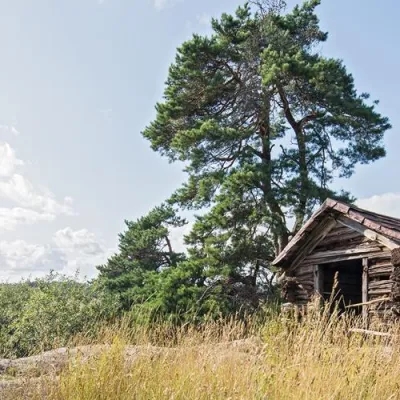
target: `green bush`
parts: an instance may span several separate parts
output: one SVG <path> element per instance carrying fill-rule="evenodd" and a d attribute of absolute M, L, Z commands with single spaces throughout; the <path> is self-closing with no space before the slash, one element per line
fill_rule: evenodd
<path fill-rule="evenodd" d="M 101 289 L 95 282 L 79 282 L 74 278 L 51 273 L 46 278 L 12 284 L 0 284 L 0 357 L 20 357 L 57 347 L 66 345 L 73 336 L 79 333 L 94 334 L 100 323 L 115 316 L 118 309 L 118 303 L 115 297 Z"/>

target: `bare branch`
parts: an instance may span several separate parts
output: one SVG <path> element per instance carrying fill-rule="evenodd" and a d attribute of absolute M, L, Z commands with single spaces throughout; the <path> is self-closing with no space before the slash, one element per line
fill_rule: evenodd
<path fill-rule="evenodd" d="M 251 0 L 250 3 L 256 6 L 262 15 L 273 14 L 280 14 L 285 10 L 287 5 L 285 0 Z"/>

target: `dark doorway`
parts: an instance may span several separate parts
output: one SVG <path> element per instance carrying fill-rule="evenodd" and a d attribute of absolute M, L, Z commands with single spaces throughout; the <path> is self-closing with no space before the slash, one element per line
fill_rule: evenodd
<path fill-rule="evenodd" d="M 362 310 L 362 306 L 356 307 L 346 308 L 346 306 L 362 303 L 362 275 L 363 271 L 362 260 L 352 260 L 343 262 L 328 264 L 323 265 L 323 291 L 324 299 L 328 301 L 334 299 L 341 312 L 348 310 L 350 310 L 357 314 L 360 314 Z"/>

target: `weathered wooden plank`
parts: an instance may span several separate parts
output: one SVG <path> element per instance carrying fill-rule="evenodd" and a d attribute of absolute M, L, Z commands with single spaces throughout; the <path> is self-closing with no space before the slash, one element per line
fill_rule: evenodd
<path fill-rule="evenodd" d="M 323 294 L 324 284 L 323 286 L 324 281 L 323 276 L 323 268 L 321 268 L 317 265 L 315 265 L 314 268 L 314 292 L 322 296 Z"/>
<path fill-rule="evenodd" d="M 386 288 L 390 291 L 393 284 L 393 281 L 391 280 L 381 280 L 375 281 L 371 280 L 369 283 L 369 288 L 372 290 L 377 289 L 381 289 Z"/>
<path fill-rule="evenodd" d="M 384 215 L 371 212 L 367 211 L 368 210 L 363 210 L 363 216 L 378 223 L 382 224 L 382 221 L 385 225 L 393 227 L 399 231 L 400 221 L 399 219 Z"/>
<path fill-rule="evenodd" d="M 369 271 L 369 276 L 370 278 L 374 278 L 384 276 L 390 276 L 393 270 L 393 266 L 390 264 L 386 265 L 372 268 L 370 266 Z"/>
<path fill-rule="evenodd" d="M 337 250 L 335 251 L 343 250 L 352 249 L 350 248 L 366 247 L 371 246 L 371 241 L 363 236 L 359 235 L 359 236 L 355 238 L 349 240 L 332 243 L 328 244 L 322 243 L 317 247 L 315 248 L 314 252 L 321 252 L 330 251 Z M 376 246 L 379 246 L 379 243 L 374 242 L 373 244 Z"/>
<path fill-rule="evenodd" d="M 335 245 L 342 245 L 346 243 L 351 241 L 353 242 L 357 239 L 359 239 L 361 243 L 366 238 L 358 232 L 350 231 L 348 232 L 344 232 L 337 235 L 331 236 L 327 236 L 317 247 L 317 249 Z"/>
<path fill-rule="evenodd" d="M 346 204 L 338 202 L 334 207 L 333 205 L 333 209 L 345 214 L 350 210 L 350 206 Z"/>
<path fill-rule="evenodd" d="M 342 215 L 337 217 L 337 221 L 342 224 L 359 232 L 371 240 L 377 241 L 385 246 L 389 249 L 392 250 L 399 247 L 399 243 L 396 242 L 382 235 L 375 230 L 379 231 L 380 225 L 372 222 L 368 220 L 364 220 L 363 225 L 353 219 L 347 217 Z"/>
<path fill-rule="evenodd" d="M 365 302 L 360 303 L 356 304 L 347 305 L 345 308 L 352 308 L 360 306 L 370 306 L 370 307 L 376 304 L 380 304 L 388 301 L 390 299 L 387 297 L 381 297 L 379 298 Z"/>
<path fill-rule="evenodd" d="M 383 260 L 391 257 L 391 251 L 389 251 L 383 250 L 383 251 L 367 255 L 370 260 L 375 259 L 379 259 Z"/>
<path fill-rule="evenodd" d="M 313 270 L 313 265 L 306 265 L 302 264 L 297 268 L 295 272 L 295 276 L 298 277 L 305 275 L 309 275 L 310 273 L 312 276 Z"/>
<path fill-rule="evenodd" d="M 293 270 L 297 268 L 308 254 L 310 254 L 320 242 L 324 239 L 327 234 L 336 224 L 335 219 L 329 217 L 318 226 L 313 233 L 311 233 L 306 244 L 299 250 L 297 255 L 294 259 L 289 269 L 289 270 Z"/>
<path fill-rule="evenodd" d="M 382 234 L 387 235 L 394 238 L 394 239 L 398 240 L 400 239 L 400 235 L 399 232 L 396 232 L 392 229 L 387 228 L 381 225 L 379 230 Z M 398 230 L 398 227 L 397 228 Z"/>
<path fill-rule="evenodd" d="M 294 288 L 294 293 L 299 293 L 308 292 L 308 290 L 306 288 L 307 286 L 310 287 L 309 285 L 299 285 L 295 290 Z M 312 282 L 311 287 L 314 288 L 314 283 L 313 284 Z"/>
<path fill-rule="evenodd" d="M 384 265 L 386 266 L 379 267 L 372 269 L 369 270 L 369 273 L 371 277 L 376 276 L 383 276 L 387 275 L 389 276 L 393 270 L 393 267 L 390 265 Z"/>
<path fill-rule="evenodd" d="M 333 207 L 337 202 L 328 198 L 323 204 L 311 217 L 288 244 L 279 255 L 275 259 L 272 264 L 275 265 L 279 265 L 281 261 L 285 259 L 289 254 L 293 252 L 293 247 L 300 243 L 304 239 L 306 232 L 309 232 L 313 227 L 316 222 L 320 216 L 322 216 L 325 211 L 326 210 Z"/>
<path fill-rule="evenodd" d="M 362 303 L 367 303 L 368 301 L 368 264 L 369 260 L 365 257 L 362 261 L 363 270 L 362 275 Z M 364 304 L 362 307 L 362 315 L 364 323 L 366 326 L 368 323 L 368 307 Z"/>
<path fill-rule="evenodd" d="M 310 255 L 306 257 L 306 261 L 309 262 L 314 260 L 327 259 L 332 259 L 355 255 L 358 254 L 375 253 L 381 251 L 381 247 L 375 246 L 373 247 L 357 247 L 352 249 L 342 250 L 333 250 L 322 252 L 317 252 Z M 335 261 L 330 261 L 333 262 Z"/>
<path fill-rule="evenodd" d="M 371 261 L 370 265 L 369 266 L 369 270 L 372 271 L 376 269 L 387 268 L 393 268 L 393 266 L 389 258 L 385 260 L 379 260 Z"/>
<path fill-rule="evenodd" d="M 349 258 L 346 256 L 338 261 L 344 261 L 353 259 L 357 259 L 366 257 L 370 260 L 370 264 L 373 265 L 380 263 L 390 262 L 391 256 L 391 251 L 387 250 L 383 250 L 379 247 L 379 251 L 369 254 L 365 255 L 358 255 Z M 295 274 L 297 275 L 303 268 L 308 267 L 312 272 L 312 266 L 316 264 L 316 262 L 312 260 L 309 261 L 307 257 L 296 270 Z M 327 261 L 328 263 L 333 262 L 331 261 Z M 316 252 L 312 254 L 316 254 Z"/>
<path fill-rule="evenodd" d="M 303 281 L 299 281 L 299 285 L 303 286 L 304 287 L 314 287 L 314 281 L 313 279 L 311 280 Z"/>
<path fill-rule="evenodd" d="M 391 261 L 391 256 L 387 256 L 389 257 L 381 257 L 381 259 L 376 259 L 372 261 L 371 260 L 370 266 L 372 266 L 384 264 L 392 264 Z M 387 253 L 391 255 L 391 252 L 387 251 L 389 252 Z"/>
<path fill-rule="evenodd" d="M 393 303 L 388 295 L 382 297 L 376 296 L 371 300 L 371 304 L 369 307 L 369 311 L 378 312 L 386 311 L 386 310 L 390 309 L 393 305 Z M 383 302 L 382 300 L 383 298 L 387 299 Z"/>
<path fill-rule="evenodd" d="M 300 294 L 302 295 L 298 294 L 300 295 L 295 296 L 295 298 L 297 302 L 302 301 L 306 301 L 304 302 L 310 301 L 310 295 L 306 294 Z"/>
<path fill-rule="evenodd" d="M 380 298 L 380 296 L 373 294 L 371 295 L 369 292 L 369 299 L 372 300 Z M 387 304 L 391 304 L 393 302 L 387 302 Z"/>
<path fill-rule="evenodd" d="M 359 214 L 359 213 L 352 210 L 351 209 L 348 213 L 349 217 L 354 220 L 360 223 L 362 223 L 363 222 L 365 218 L 364 216 Z"/>
<path fill-rule="evenodd" d="M 378 253 L 365 254 L 367 253 L 359 253 L 357 254 L 349 255 L 339 256 L 332 258 L 316 257 L 311 260 L 312 262 L 320 264 L 334 263 L 339 262 L 361 259 L 368 255 L 368 258 L 380 256 L 379 255 Z"/>
<path fill-rule="evenodd" d="M 304 291 L 297 291 L 294 293 L 296 298 L 309 298 L 309 292 L 302 290 Z"/>
<path fill-rule="evenodd" d="M 384 332 L 374 331 L 364 329 L 356 328 L 352 328 L 348 330 L 350 331 L 348 332 L 355 333 L 359 333 L 369 335 L 384 337 L 388 337 L 391 338 L 392 336 L 392 334 Z"/>
<path fill-rule="evenodd" d="M 389 295 L 391 291 L 389 290 L 391 289 L 380 288 L 382 289 L 373 289 L 375 290 L 369 289 L 368 295 L 370 296 L 375 295 Z"/>
<path fill-rule="evenodd" d="M 336 223 L 336 224 L 328 234 L 327 237 L 331 237 L 339 235 L 345 233 L 353 232 L 353 230 L 349 228 L 338 223 Z"/>
<path fill-rule="evenodd" d="M 384 286 L 390 284 L 394 283 L 393 282 L 389 277 L 388 279 L 370 280 L 370 287 L 379 287 Z"/>

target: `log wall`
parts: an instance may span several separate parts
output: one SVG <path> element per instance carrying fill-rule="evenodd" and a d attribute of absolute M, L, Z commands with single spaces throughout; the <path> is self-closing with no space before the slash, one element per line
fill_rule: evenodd
<path fill-rule="evenodd" d="M 392 276 L 393 270 L 393 266 L 391 262 L 391 251 L 377 241 L 369 240 L 363 235 L 338 223 L 328 234 L 302 262 L 293 272 L 292 283 L 288 291 L 288 300 L 299 306 L 304 306 L 310 301 L 316 290 L 315 285 L 315 266 L 359 259 L 366 259 L 367 277 L 368 284 L 367 295 L 367 301 L 377 300 L 383 297 L 390 297 L 393 284 Z M 390 310 L 394 304 L 390 302 L 379 302 L 371 304 L 368 308 L 368 316 L 372 319 L 385 319 L 391 317 Z"/>
<path fill-rule="evenodd" d="M 391 277 L 393 270 L 393 266 L 391 263 L 391 256 L 390 252 L 384 252 L 381 257 L 372 258 L 368 260 L 368 301 L 372 301 L 384 298 L 390 298 L 393 284 Z M 390 301 L 384 301 L 370 304 L 368 307 L 369 323 L 376 323 L 385 322 L 392 319 L 392 313 L 391 311 L 393 303 Z"/>
<path fill-rule="evenodd" d="M 398 319 L 400 318 L 400 247 L 392 251 L 391 263 L 393 266 L 393 270 L 390 278 L 393 282 L 392 290 L 390 298 L 393 303 L 392 311 L 395 318 Z"/>

